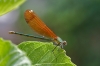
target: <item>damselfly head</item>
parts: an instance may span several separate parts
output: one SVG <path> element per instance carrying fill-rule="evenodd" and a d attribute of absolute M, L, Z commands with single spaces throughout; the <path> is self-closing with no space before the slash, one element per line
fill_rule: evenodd
<path fill-rule="evenodd" d="M 67 42 L 66 41 L 62 41 L 61 43 L 60 41 L 60 46 L 62 49 L 64 45 L 67 45 Z"/>
<path fill-rule="evenodd" d="M 58 38 L 54 39 L 54 42 L 60 46 L 62 49 L 64 45 L 67 45 L 67 42 L 62 40 L 60 37 L 56 37 Z"/>
<path fill-rule="evenodd" d="M 66 45 L 67 45 L 67 42 L 66 41 L 62 41 L 61 44 Z"/>

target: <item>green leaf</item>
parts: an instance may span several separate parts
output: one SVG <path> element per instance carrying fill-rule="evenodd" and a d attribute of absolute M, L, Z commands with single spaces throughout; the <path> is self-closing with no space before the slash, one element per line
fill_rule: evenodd
<path fill-rule="evenodd" d="M 12 10 L 16 9 L 17 8 L 23 3 L 26 1 L 24 0 L 0 0 L 0 16 L 5 14 Z"/>
<path fill-rule="evenodd" d="M 75 64 L 71 62 L 71 58 L 67 56 L 65 50 L 64 50 L 59 47 L 58 47 L 53 51 L 52 51 L 55 47 L 56 46 L 51 43 L 45 42 L 28 41 L 26 42 L 22 42 L 21 45 L 20 43 L 18 47 L 25 52 L 26 52 L 27 56 L 28 56 L 32 63 L 32 65 L 37 66 L 77 66 Z"/>
<path fill-rule="evenodd" d="M 0 66 L 31 66 L 31 64 L 29 60 L 26 56 L 25 53 L 24 53 L 20 50 L 18 49 L 16 45 L 12 44 L 10 41 L 4 40 L 0 38 Z"/>

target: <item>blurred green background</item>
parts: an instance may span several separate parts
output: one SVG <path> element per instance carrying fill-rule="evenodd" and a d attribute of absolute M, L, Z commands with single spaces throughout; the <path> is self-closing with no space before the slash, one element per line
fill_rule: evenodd
<path fill-rule="evenodd" d="M 30 41 L 39 40 L 37 39 L 36 39 L 25 37 L 20 36 L 16 35 L 10 35 L 9 36 L 8 31 L 13 30 L 19 32 L 21 32 L 36 35 L 34 32 L 25 21 L 24 19 L 24 15 L 23 15 L 26 9 L 30 9 L 34 10 L 34 11 L 47 25 L 53 32 L 62 38 L 62 39 L 67 41 L 68 43 L 68 45 L 63 48 L 66 50 L 66 54 L 71 57 L 72 62 L 79 66 L 100 66 L 100 0 L 27 0 L 22 6 L 17 9 L 1 17 L 0 18 L 0 37 L 2 37 L 5 39 L 11 40 L 13 43 L 17 44 L 23 41 Z"/>

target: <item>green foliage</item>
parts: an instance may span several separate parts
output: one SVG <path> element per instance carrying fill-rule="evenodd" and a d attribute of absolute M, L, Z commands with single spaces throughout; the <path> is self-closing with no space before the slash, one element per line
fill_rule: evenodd
<path fill-rule="evenodd" d="M 58 47 L 53 51 L 51 50 L 53 50 L 55 46 L 51 43 L 43 42 L 45 43 L 41 42 L 31 41 L 23 42 L 17 46 L 13 44 L 9 41 L 1 39 L 0 40 L 0 66 L 24 66 L 22 65 L 26 66 L 30 66 L 31 64 L 29 60 L 28 61 L 28 57 L 31 61 L 33 66 L 39 66 L 37 65 L 42 66 L 76 66 L 73 62 L 72 64 L 70 57 L 66 56 L 65 52 L 66 54 L 65 50 L 64 50 L 59 47 Z M 20 49 L 17 48 L 19 47 Z M 27 58 L 26 56 L 27 54 Z M 22 52 L 23 51 L 25 52 Z"/>
<path fill-rule="evenodd" d="M 16 9 L 17 8 L 23 3 L 26 1 L 24 0 L 0 0 L 0 16 L 9 12 L 12 10 Z"/>
<path fill-rule="evenodd" d="M 6 40 L 0 39 L 0 66 L 24 66 L 22 65 L 26 66 L 30 66 L 30 60 L 29 62 L 28 57 L 31 61 L 33 66 L 34 65 L 48 66 L 46 65 L 51 66 L 76 66 L 73 62 L 72 64 L 70 57 L 66 56 L 65 51 L 59 47 L 58 47 L 53 51 L 51 50 L 53 50 L 55 46 L 51 43 L 44 42 L 46 43 L 41 42 L 37 42 L 33 41 L 23 42 L 17 46 L 21 49 L 20 51 L 19 49 L 18 49 L 16 45 L 12 44 L 11 42 Z M 21 50 L 22 50 L 25 52 L 26 52 L 27 56 L 26 58 L 25 53 L 22 52 Z"/>
<path fill-rule="evenodd" d="M 70 57 L 66 56 L 66 54 L 65 50 L 64 50 L 59 47 L 58 47 L 53 51 L 52 51 L 54 48 L 55 47 L 52 43 L 44 42 L 29 41 L 25 42 L 23 42 L 17 46 L 19 47 L 19 48 L 25 52 L 26 52 L 26 53 L 28 57 L 32 62 L 32 66 L 33 65 L 37 66 L 35 65 L 43 66 L 76 66 L 73 62 L 72 64 Z"/>
<path fill-rule="evenodd" d="M 26 56 L 25 53 L 18 49 L 16 45 L 15 45 L 9 41 L 1 39 L 0 40 L 0 66 L 31 66 L 31 64 L 29 60 Z"/>

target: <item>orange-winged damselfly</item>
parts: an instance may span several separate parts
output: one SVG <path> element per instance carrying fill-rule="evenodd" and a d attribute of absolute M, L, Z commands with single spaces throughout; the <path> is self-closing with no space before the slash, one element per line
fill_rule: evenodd
<path fill-rule="evenodd" d="M 43 36 L 45 36 L 43 37 L 32 36 L 34 35 L 25 34 L 13 31 L 9 31 L 10 34 L 16 34 L 26 36 L 40 39 L 44 39 L 48 40 L 50 39 L 50 40 L 57 44 L 56 48 L 58 46 L 60 46 L 62 49 L 64 44 L 65 46 L 67 43 L 68 42 L 64 41 L 59 37 L 55 34 L 54 33 L 54 32 L 50 30 L 42 20 L 32 11 L 34 10 L 26 10 L 24 14 L 25 19 L 26 21 L 31 27 L 34 31 Z M 48 37 L 46 38 L 43 38 L 46 37 Z M 49 38 L 49 39 L 47 39 L 47 38 Z"/>

